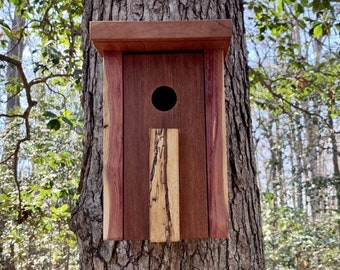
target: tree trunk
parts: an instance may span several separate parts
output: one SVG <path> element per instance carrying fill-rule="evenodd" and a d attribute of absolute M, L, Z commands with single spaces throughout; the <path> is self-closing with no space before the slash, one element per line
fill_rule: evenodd
<path fill-rule="evenodd" d="M 20 108 L 20 93 L 19 95 L 20 87 L 20 77 L 17 70 L 15 66 L 8 64 L 6 72 L 6 76 L 11 83 L 9 83 L 9 88 L 15 88 L 14 91 L 7 91 L 7 101 L 6 108 L 7 114 L 11 114 L 16 109 Z M 21 61 L 23 53 L 24 47 L 23 37 L 18 38 L 20 39 L 14 38 L 9 41 L 8 48 L 9 56 Z M 12 259 L 15 255 L 14 246 L 12 243 L 9 248 L 10 248 L 12 257 L 11 258 L 3 256 L 3 242 L 0 245 L 0 265 L 7 270 L 16 269 Z M 17 123 L 17 119 L 10 119 L 10 121 L 6 121 L 6 129 L 11 130 L 11 135 L 9 141 L 11 142 L 17 139 L 17 136 L 20 130 L 19 129 Z M 18 31 L 25 25 L 25 19 L 21 18 L 15 11 L 14 17 L 11 22 L 12 26 L 11 29 Z M 2 237 L 2 234 L 7 222 L 7 217 L 0 214 L 0 237 Z M 3 146 L 3 154 L 11 150 L 7 142 L 5 142 Z M 0 160 L 4 159 L 0 154 Z M 13 87 L 14 84 L 17 87 Z M 16 124 L 13 124 L 14 121 Z"/>
<path fill-rule="evenodd" d="M 23 49 L 24 51 L 24 46 L 23 37 L 18 38 L 20 39 L 14 39 L 14 38 L 9 41 L 8 51 L 10 52 L 9 55 L 14 57 L 15 59 L 20 60 L 22 59 Z M 20 93 L 19 95 L 20 88 L 18 85 L 15 90 L 11 93 L 7 93 L 7 99 L 8 97 L 7 106 L 7 112 L 8 112 L 16 108 L 16 107 L 20 107 L 20 97 L 19 99 Z M 15 66 L 9 65 L 7 67 L 7 76 L 14 85 L 16 84 L 19 85 L 16 80 L 20 80 L 18 72 Z M 18 31 L 22 28 L 24 27 L 25 23 L 25 19 L 16 14 L 15 13 L 13 20 L 12 21 L 12 29 Z"/>
<path fill-rule="evenodd" d="M 93 1 L 85 0 L 84 4 L 83 19 L 83 48 L 84 52 L 83 81 L 83 99 L 85 127 L 83 163 L 80 186 L 81 194 L 78 207 L 73 211 L 71 227 L 77 235 L 80 253 L 80 262 L 82 269 L 230 269 L 264 269 L 264 259 L 261 228 L 259 193 L 255 179 L 255 164 L 252 139 L 250 112 L 248 93 L 247 55 L 245 43 L 242 1 L 212 0 L 193 1 L 175 0 L 159 1 L 125 0 L 97 0 Z M 89 41 L 89 20 L 182 20 L 221 19 L 224 18 L 233 18 L 233 37 L 226 63 L 225 89 L 226 95 L 228 146 L 228 164 L 230 219 L 230 238 L 214 240 L 185 240 L 175 243 L 151 243 L 147 241 L 102 241 L 102 234 L 102 137 L 103 133 L 102 112 L 102 99 L 103 79 L 102 60 Z"/>

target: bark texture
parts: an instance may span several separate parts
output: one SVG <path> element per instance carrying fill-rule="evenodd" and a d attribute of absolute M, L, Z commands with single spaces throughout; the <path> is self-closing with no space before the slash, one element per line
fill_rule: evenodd
<path fill-rule="evenodd" d="M 150 0 L 84 0 L 83 23 L 83 48 L 84 52 L 83 81 L 83 98 L 85 129 L 83 162 L 80 187 L 81 194 L 78 207 L 72 213 L 71 228 L 77 234 L 80 252 L 80 263 L 82 269 L 247 269 L 264 269 L 264 259 L 261 228 L 259 194 L 255 179 L 255 162 L 253 150 L 247 76 L 247 54 L 245 44 L 243 12 L 243 2 L 238 0 Z M 189 20 L 231 18 L 233 22 L 233 37 L 225 65 L 226 69 L 225 83 L 227 124 L 229 197 L 230 211 L 230 238 L 214 240 L 186 240 L 176 243 L 150 243 L 146 241 L 102 241 L 102 138 L 103 134 L 102 99 L 103 79 L 102 60 L 89 41 L 89 21 L 94 20 Z"/>

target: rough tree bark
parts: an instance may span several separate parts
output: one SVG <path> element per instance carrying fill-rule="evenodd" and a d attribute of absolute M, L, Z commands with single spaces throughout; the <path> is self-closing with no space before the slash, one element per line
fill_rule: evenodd
<path fill-rule="evenodd" d="M 73 212 L 71 223 L 71 227 L 77 235 L 80 253 L 81 269 L 229 269 L 264 269 L 264 259 L 261 228 L 259 195 L 255 178 L 254 150 L 252 140 L 249 100 L 248 96 L 247 55 L 245 44 L 243 12 L 243 2 L 238 0 L 166 0 L 162 1 L 124 0 L 85 0 L 82 23 L 84 59 L 83 74 L 83 99 L 85 127 L 83 162 L 80 187 L 81 193 L 79 204 Z M 217 19 L 230 17 L 233 21 L 233 37 L 226 63 L 225 89 L 227 114 L 229 199 L 230 207 L 230 238 L 215 240 L 186 240 L 176 243 L 157 244 L 146 241 L 102 241 L 102 136 L 103 132 L 102 105 L 103 74 L 102 60 L 89 41 L 89 20 L 186 20 Z"/>

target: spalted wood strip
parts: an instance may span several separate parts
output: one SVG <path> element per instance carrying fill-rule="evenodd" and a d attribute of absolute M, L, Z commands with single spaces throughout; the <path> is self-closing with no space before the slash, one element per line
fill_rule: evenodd
<path fill-rule="evenodd" d="M 207 155 L 208 196 L 209 226 L 209 234 L 210 238 L 224 238 L 228 237 L 228 222 L 229 218 L 228 211 L 228 195 L 227 172 L 226 145 L 225 109 L 224 80 L 224 59 L 222 50 L 209 50 L 205 52 L 205 78 L 206 100 L 206 125 Z"/>
<path fill-rule="evenodd" d="M 106 52 L 104 56 L 104 90 L 103 94 L 104 110 L 103 121 L 104 126 L 103 143 L 103 193 L 104 198 L 103 207 L 104 214 L 103 219 L 103 236 L 104 240 L 123 240 L 123 101 L 122 78 L 122 56 L 121 52 Z"/>
<path fill-rule="evenodd" d="M 93 43 L 102 56 L 105 50 L 137 51 L 164 51 L 193 50 L 214 49 L 218 48 L 223 49 L 226 54 L 232 35 L 232 24 L 231 20 L 219 19 L 221 20 L 183 21 L 132 22 L 106 21 L 98 21 L 90 23 L 90 35 Z"/>
<path fill-rule="evenodd" d="M 179 207 L 179 162 L 178 139 L 178 129 L 150 129 L 150 152 L 149 156 L 150 160 L 150 209 L 149 213 L 150 227 L 150 242 L 170 242 L 180 241 Z"/>
<path fill-rule="evenodd" d="M 166 143 L 167 147 L 167 164 L 166 168 L 168 191 L 168 202 L 169 206 L 168 209 L 170 210 L 168 214 L 169 218 L 170 234 L 170 241 L 174 242 L 176 241 L 180 241 L 180 214 L 179 193 L 180 195 L 179 186 L 179 129 L 166 129 L 167 137 Z"/>

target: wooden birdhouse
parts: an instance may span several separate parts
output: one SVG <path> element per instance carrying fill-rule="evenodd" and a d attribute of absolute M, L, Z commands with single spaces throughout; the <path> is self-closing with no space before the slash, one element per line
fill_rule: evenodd
<path fill-rule="evenodd" d="M 155 242 L 178 241 L 182 239 L 209 238 L 228 238 L 228 205 L 224 81 L 224 60 L 231 40 L 231 20 L 212 20 L 207 21 L 127 22 L 92 22 L 90 26 L 91 40 L 103 59 L 104 65 L 104 92 L 103 187 L 104 197 L 103 238 L 114 240 L 149 240 Z"/>

